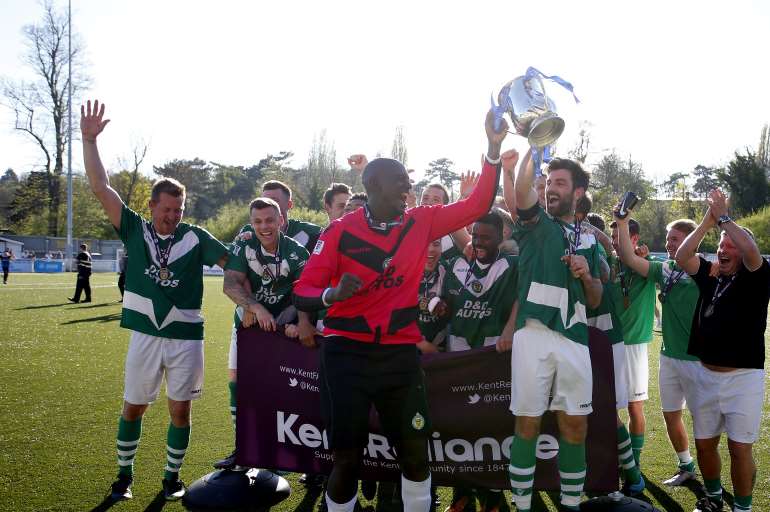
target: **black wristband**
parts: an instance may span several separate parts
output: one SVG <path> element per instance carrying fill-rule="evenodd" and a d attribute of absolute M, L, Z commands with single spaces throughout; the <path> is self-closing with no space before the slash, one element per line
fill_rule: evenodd
<path fill-rule="evenodd" d="M 517 208 L 517 213 L 519 218 L 523 221 L 527 221 L 532 219 L 537 216 L 541 209 L 540 205 L 536 202 L 534 205 L 529 208 L 522 210 L 524 209 Z"/>

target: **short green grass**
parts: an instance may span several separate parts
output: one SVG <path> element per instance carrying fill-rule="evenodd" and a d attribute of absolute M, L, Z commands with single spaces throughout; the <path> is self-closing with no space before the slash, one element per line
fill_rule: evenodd
<path fill-rule="evenodd" d="M 92 279 L 94 303 L 73 305 L 67 303 L 75 282 L 74 275 L 11 274 L 10 284 L 0 287 L 0 484 L 0 511 L 84 511 L 99 506 L 115 473 L 115 430 L 121 405 L 123 361 L 129 335 L 118 326 L 120 312 L 115 274 L 95 274 Z M 211 462 L 229 452 L 233 442 L 227 400 L 226 367 L 233 306 L 221 292 L 221 278 L 207 277 L 204 306 L 206 320 L 206 378 L 203 397 L 193 407 L 193 439 L 181 474 L 188 483 L 211 470 Z M 675 469 L 675 456 L 669 445 L 659 408 L 656 379 L 657 357 L 660 341 L 658 336 L 650 350 L 651 398 L 647 405 L 648 430 L 642 468 L 650 485 L 645 496 L 657 507 L 668 512 L 693 510 L 695 495 L 688 488 L 668 489 L 659 483 Z M 168 418 L 162 398 L 147 413 L 136 463 L 134 500 L 116 505 L 113 510 L 184 510 L 179 503 L 164 505 L 156 499 L 162 476 L 165 436 Z M 760 441 L 754 447 L 759 469 L 753 510 L 770 510 L 770 435 L 766 409 Z M 293 488 L 292 496 L 273 510 L 289 511 L 312 510 L 315 500 L 305 496 L 304 488 L 296 483 L 297 474 L 288 476 Z M 552 498 L 541 492 L 538 510 L 555 510 Z M 451 491 L 441 488 L 443 506 L 447 506 Z M 731 489 L 726 464 L 723 470 L 725 488 Z"/>

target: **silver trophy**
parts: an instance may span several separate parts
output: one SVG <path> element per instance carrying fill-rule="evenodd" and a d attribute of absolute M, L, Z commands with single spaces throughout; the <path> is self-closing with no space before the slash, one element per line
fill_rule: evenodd
<path fill-rule="evenodd" d="M 557 76 L 546 76 L 534 68 L 530 67 L 525 74 L 510 81 L 498 93 L 497 104 L 492 99 L 492 105 L 499 120 L 505 112 L 509 114 L 517 133 L 527 138 L 530 146 L 534 148 L 543 148 L 555 142 L 563 132 L 565 125 L 564 120 L 558 115 L 555 103 L 548 95 L 543 79 L 552 80 L 572 92 L 572 85 Z"/>

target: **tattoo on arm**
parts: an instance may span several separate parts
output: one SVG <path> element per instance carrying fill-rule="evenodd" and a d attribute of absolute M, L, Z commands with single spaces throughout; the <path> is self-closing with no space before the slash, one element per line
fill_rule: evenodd
<path fill-rule="evenodd" d="M 246 288 L 243 286 L 246 281 L 246 273 L 230 270 L 226 270 L 224 276 L 223 291 L 233 302 L 247 309 L 252 304 L 258 303 L 254 297 L 250 295 Z"/>

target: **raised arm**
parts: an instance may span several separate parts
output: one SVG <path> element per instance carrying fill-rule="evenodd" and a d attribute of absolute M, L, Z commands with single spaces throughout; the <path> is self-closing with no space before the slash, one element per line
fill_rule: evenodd
<path fill-rule="evenodd" d="M 730 219 L 722 222 L 719 227 L 724 230 L 741 253 L 744 265 L 748 270 L 752 272 L 758 269 L 762 264 L 762 256 L 755 242 L 746 231 Z M 712 218 L 717 221 L 721 218 L 729 218 L 726 197 L 721 191 L 715 189 L 710 192 L 707 199 L 712 213 Z"/>
<path fill-rule="evenodd" d="M 100 158 L 96 140 L 110 120 L 104 119 L 105 105 L 99 104 L 98 100 L 94 100 L 93 109 L 90 99 L 85 107 L 81 105 L 81 121 L 80 121 L 85 169 L 91 189 L 104 208 L 108 218 L 114 227 L 120 228 L 123 201 L 115 190 L 110 187 L 108 177 Z"/>
<path fill-rule="evenodd" d="M 617 207 L 613 212 L 614 219 L 617 225 L 619 241 L 619 249 L 620 253 L 618 256 L 623 264 L 632 269 L 633 271 L 646 278 L 649 272 L 649 261 L 637 255 L 631 241 L 629 229 L 628 216 L 623 219 L 617 218 Z"/>
<path fill-rule="evenodd" d="M 504 119 L 501 124 L 500 131 L 495 131 L 494 126 L 495 119 L 494 114 L 491 110 L 487 113 L 485 128 L 488 140 L 488 148 L 480 178 L 469 197 L 443 207 L 437 208 L 432 223 L 428 240 L 434 240 L 470 224 L 485 214 L 491 209 L 496 193 L 499 177 L 501 144 L 507 133 L 508 126 Z"/>
<path fill-rule="evenodd" d="M 515 189 L 516 205 L 519 211 L 524 211 L 530 209 L 538 202 L 538 196 L 534 186 L 534 167 L 531 156 L 531 151 L 528 151 L 524 156 L 520 164 L 518 172 L 515 181 Z"/>
<path fill-rule="evenodd" d="M 516 209 L 515 178 L 515 167 L 519 160 L 519 154 L 514 148 L 501 154 L 502 167 L 503 195 L 506 206 L 514 222 L 515 222 L 518 216 Z"/>
<path fill-rule="evenodd" d="M 675 257 L 677 265 L 690 275 L 694 275 L 698 272 L 700 265 L 700 259 L 696 252 L 701 242 L 709 230 L 716 226 L 716 223 L 709 208 L 697 228 L 687 236 L 678 249 Z"/>

